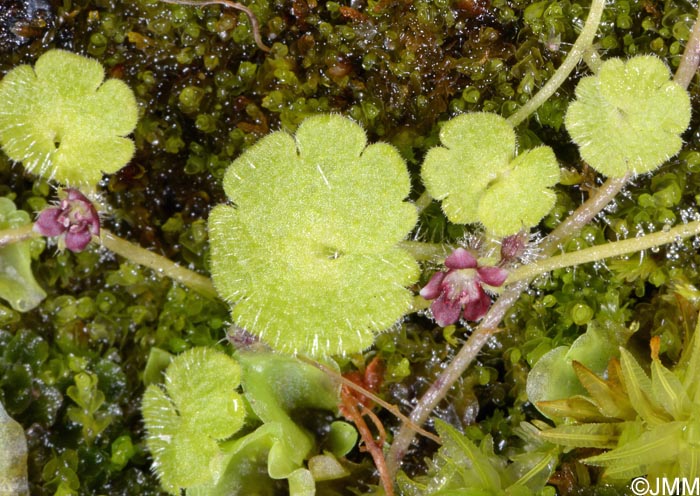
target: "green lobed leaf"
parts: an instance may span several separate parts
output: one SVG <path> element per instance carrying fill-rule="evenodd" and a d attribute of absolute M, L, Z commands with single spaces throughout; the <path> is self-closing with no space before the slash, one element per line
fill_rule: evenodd
<path fill-rule="evenodd" d="M 47 296 L 34 277 L 31 267 L 30 241 L 15 242 L 0 247 L 0 298 L 7 300 L 15 311 L 25 312 L 34 309 Z M 21 210 L 17 210 L 12 200 L 0 196 L 0 229 L 7 229 L 18 228 L 31 222 L 28 214 Z"/>
<path fill-rule="evenodd" d="M 572 138 L 579 147 L 582 158 L 591 166 L 606 176 L 623 177 L 629 172 L 639 174 L 654 170 L 678 152 L 682 145 L 680 135 L 689 125 L 691 109 L 689 96 L 686 90 L 671 80 L 669 70 L 661 60 L 654 56 L 644 55 L 627 60 L 611 59 L 602 64 L 597 75 L 584 78 L 580 81 L 576 89 L 577 100 L 570 105 L 565 118 L 565 125 Z"/>
<path fill-rule="evenodd" d="M 479 203 L 479 221 L 493 233 L 500 236 L 506 236 L 538 224 L 540 220 L 548 214 L 555 204 L 556 194 L 549 188 L 558 182 L 560 173 L 556 158 L 552 149 L 544 145 L 524 152 L 513 159 L 510 163 L 508 172 L 500 175 L 485 191 Z"/>
<path fill-rule="evenodd" d="M 180 494 L 180 488 L 215 485 L 224 468 L 224 456 L 216 441 L 230 437 L 242 427 L 245 417 L 245 409 L 242 398 L 235 390 L 240 380 L 240 367 L 237 362 L 224 353 L 206 347 L 197 347 L 186 351 L 174 358 L 166 370 L 165 379 L 165 389 L 153 384 L 147 387 L 142 403 L 142 412 L 147 432 L 146 443 L 154 459 L 154 467 L 165 490 L 172 494 Z"/>
<path fill-rule="evenodd" d="M 407 312 L 412 303 L 412 293 L 405 288 L 416 281 L 419 273 L 417 263 L 407 252 L 395 247 L 415 225 L 417 218 L 415 207 L 404 201 L 411 188 L 405 164 L 396 149 L 386 144 L 367 145 L 365 133 L 360 126 L 338 115 L 317 115 L 302 122 L 294 137 L 284 132 L 275 132 L 262 139 L 231 164 L 224 177 L 224 189 L 235 206 L 221 205 L 212 210 L 209 220 L 213 281 L 221 297 L 235 304 L 231 312 L 237 324 L 260 337 L 274 348 L 286 352 L 303 352 L 317 355 L 359 352 L 371 345 L 377 332 L 387 329 Z"/>
<path fill-rule="evenodd" d="M 137 105 L 132 91 L 124 82 L 114 79 L 104 81 L 104 68 L 95 60 L 62 50 L 49 50 L 40 57 L 33 68 L 27 65 L 18 66 L 9 72 L 0 83 L 0 144 L 9 158 L 21 163 L 30 172 L 66 185 L 93 187 L 102 179 L 102 173 L 115 173 L 130 160 L 134 152 L 134 143 L 125 136 L 132 132 L 137 122 Z"/>
<path fill-rule="evenodd" d="M 441 201 L 443 210 L 452 223 L 469 223 L 480 222 L 492 233 L 499 236 L 506 236 L 537 224 L 554 206 L 555 196 L 551 189 L 559 180 L 559 168 L 553 152 L 550 147 L 539 147 L 524 152 L 514 158 L 516 139 L 512 126 L 502 117 L 491 113 L 471 113 L 458 116 L 447 122 L 440 131 L 440 138 L 443 146 L 431 149 L 426 155 L 422 170 L 422 178 L 430 195 Z"/>

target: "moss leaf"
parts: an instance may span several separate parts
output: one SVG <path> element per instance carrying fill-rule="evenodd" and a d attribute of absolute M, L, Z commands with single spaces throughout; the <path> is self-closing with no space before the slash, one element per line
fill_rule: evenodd
<path fill-rule="evenodd" d="M 18 66 L 7 74 L 0 84 L 0 142 L 4 151 L 11 159 L 22 163 L 29 172 L 72 186 L 94 187 L 102 177 L 102 173 L 113 173 L 123 167 L 134 154 L 134 143 L 125 136 L 134 129 L 137 119 L 137 107 L 135 98 L 129 87 L 122 81 L 113 79 L 104 82 L 104 70 L 99 62 L 64 50 L 49 50 L 38 59 L 34 68 L 27 65 Z"/>
<path fill-rule="evenodd" d="M 225 192 L 236 206 L 217 206 L 209 218 L 213 281 L 222 297 L 236 304 L 231 313 L 237 324 L 260 337 L 274 348 L 287 352 L 300 351 L 317 355 L 357 352 L 371 345 L 376 332 L 389 328 L 411 307 L 412 295 L 405 287 L 415 282 L 418 276 L 418 265 L 410 255 L 396 246 L 414 226 L 417 218 L 415 208 L 404 201 L 411 188 L 406 167 L 397 150 L 386 144 L 367 145 L 364 131 L 353 122 L 338 115 L 320 115 L 308 119 L 300 125 L 294 137 L 284 132 L 275 132 L 259 141 L 229 166 L 224 179 Z"/>
<path fill-rule="evenodd" d="M 603 63 L 597 75 L 584 78 L 579 82 L 576 91 L 577 100 L 570 105 L 565 118 L 566 128 L 579 147 L 582 158 L 596 170 L 607 176 L 621 177 L 628 173 L 639 174 L 654 170 L 678 152 L 682 145 L 680 135 L 689 125 L 691 109 L 689 95 L 681 86 L 671 80 L 669 70 L 661 60 L 653 56 L 639 56 L 628 60 L 612 59 Z"/>
<path fill-rule="evenodd" d="M 527 151 L 514 158 L 516 143 L 514 130 L 503 117 L 489 113 L 471 113 L 458 116 L 445 124 L 439 134 L 443 146 L 434 148 L 428 152 L 422 167 L 422 177 L 428 191 L 435 198 L 442 201 L 442 208 L 450 221 L 456 223 L 469 223 L 480 222 L 492 233 L 499 236 L 506 236 L 537 224 L 554 206 L 555 195 L 549 188 L 559 181 L 559 168 L 554 154 L 549 147 L 541 147 Z"/>

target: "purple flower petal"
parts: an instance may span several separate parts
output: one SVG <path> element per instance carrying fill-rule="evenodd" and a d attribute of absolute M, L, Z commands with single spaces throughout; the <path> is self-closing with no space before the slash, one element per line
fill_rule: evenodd
<path fill-rule="evenodd" d="M 444 265 L 450 269 L 458 269 L 477 268 L 477 260 L 472 254 L 463 248 L 460 247 L 453 251 L 445 260 Z"/>
<path fill-rule="evenodd" d="M 37 232 L 43 236 L 48 237 L 53 237 L 58 236 L 66 231 L 66 228 L 64 224 L 60 222 L 59 217 L 61 217 L 63 213 L 61 209 L 57 207 L 51 207 L 43 210 L 38 216 L 33 228 Z"/>
<path fill-rule="evenodd" d="M 491 299 L 479 286 L 479 297 L 465 305 L 463 315 L 466 321 L 476 321 L 482 318 L 487 312 L 491 304 Z"/>
<path fill-rule="evenodd" d="M 419 295 L 426 299 L 431 300 L 437 298 L 443 290 L 442 286 L 442 282 L 445 276 L 445 272 L 435 272 L 427 284 L 420 290 Z"/>
<path fill-rule="evenodd" d="M 458 321 L 461 311 L 461 305 L 457 302 L 449 299 L 443 294 L 431 304 L 431 309 L 433 316 L 439 326 L 444 327 L 453 324 Z"/>
<path fill-rule="evenodd" d="M 82 230 L 72 231 L 68 232 L 65 236 L 65 244 L 66 248 L 74 252 L 79 252 L 84 250 L 90 242 L 92 238 L 92 235 L 89 229 L 80 229 Z"/>
<path fill-rule="evenodd" d="M 502 285 L 508 277 L 508 272 L 504 269 L 497 267 L 483 267 L 476 270 L 481 281 L 491 286 L 497 287 Z"/>

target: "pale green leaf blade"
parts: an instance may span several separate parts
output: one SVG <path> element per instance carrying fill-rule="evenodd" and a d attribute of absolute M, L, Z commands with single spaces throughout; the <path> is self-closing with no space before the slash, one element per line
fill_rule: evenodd
<path fill-rule="evenodd" d="M 289 482 L 289 492 L 290 496 L 314 496 L 316 492 L 315 482 L 311 472 L 308 469 L 300 468 L 291 473 L 288 478 Z"/>
<path fill-rule="evenodd" d="M 655 399 L 652 384 L 649 378 L 634 358 L 626 349 L 621 347 L 620 350 L 620 361 L 624 385 L 633 407 L 643 419 L 651 425 L 657 425 L 671 420 Z"/>
<path fill-rule="evenodd" d="M 628 173 L 641 174 L 655 169 L 680 150 L 682 143 L 680 135 L 687 127 L 690 120 L 690 99 L 686 90 L 671 80 L 669 70 L 659 58 L 647 55 L 632 58 L 626 62 L 619 59 L 611 59 L 602 64 L 597 75 L 582 79 L 576 89 L 577 100 L 570 105 L 565 118 L 566 128 L 579 147 L 582 158 L 599 172 L 612 177 L 621 177 Z"/>
<path fill-rule="evenodd" d="M 556 195 L 550 188 L 558 182 L 560 173 L 556 158 L 551 148 L 542 146 L 523 152 L 511 162 L 507 172 L 502 174 L 486 188 L 479 202 L 478 217 L 486 229 L 498 236 L 507 236 L 536 225 L 551 210 L 555 203 Z"/>
<path fill-rule="evenodd" d="M 685 478 L 690 481 L 698 481 L 700 478 L 700 446 L 694 445 L 691 443 L 684 443 L 683 447 L 679 454 L 678 459 L 679 467 L 680 471 L 679 476 Z"/>
<path fill-rule="evenodd" d="M 447 122 L 441 130 L 440 136 L 443 146 L 430 150 L 424 160 L 421 173 L 424 184 L 432 197 L 442 201 L 442 208 L 450 221 L 456 223 L 470 223 L 478 220 L 477 205 L 484 190 L 499 173 L 507 168 L 514 153 L 515 145 L 515 133 L 506 120 L 496 114 L 486 113 L 471 113 L 460 115 Z"/>
<path fill-rule="evenodd" d="M 0 247 L 0 298 L 7 300 L 15 311 L 26 312 L 36 308 L 47 295 L 39 285 L 34 277 L 31 266 L 30 241 L 13 243 Z M 0 229 L 18 228 L 31 222 L 28 214 L 21 210 L 17 210 L 12 200 L 0 196 Z"/>
<path fill-rule="evenodd" d="M 443 444 L 439 452 L 440 456 L 449 464 L 454 464 L 456 469 L 468 471 L 475 487 L 488 489 L 501 487 L 501 480 L 500 475 L 487 456 L 480 450 L 467 438 L 447 423 L 436 420 L 435 426 Z"/>
<path fill-rule="evenodd" d="M 571 448 L 587 447 L 602 448 L 611 448 L 616 446 L 620 434 L 624 427 L 624 423 L 591 423 L 593 424 L 570 425 L 562 425 L 554 428 L 541 431 L 540 436 L 545 440 L 555 444 Z"/>
<path fill-rule="evenodd" d="M 696 402 L 700 401 L 700 318 L 692 337 L 691 342 L 687 347 L 690 350 L 685 367 L 680 369 L 683 380 L 683 386 L 692 401 Z"/>
<path fill-rule="evenodd" d="M 25 496 L 29 494 L 27 470 L 27 459 L 28 451 L 24 430 L 21 425 L 9 416 L 0 401 L 0 446 L 3 446 L 0 450 L 0 493 L 11 494 L 17 496 Z"/>
<path fill-rule="evenodd" d="M 673 418 L 678 419 L 684 418 L 690 414 L 692 406 L 687 394 L 681 382 L 675 374 L 663 366 L 659 359 L 654 359 L 651 365 L 651 374 L 652 390 L 655 398 L 661 405 Z"/>
<path fill-rule="evenodd" d="M 638 475 L 646 474 L 649 467 L 677 457 L 682 443 L 682 432 L 685 426 L 678 421 L 659 426 L 652 430 L 644 432 L 639 437 L 605 453 L 584 459 L 586 463 L 608 467 L 611 473 L 605 472 L 612 477 L 616 471 L 622 471 L 626 474 L 631 473 Z"/>
<path fill-rule="evenodd" d="M 366 145 L 366 134 L 356 123 L 337 115 L 318 115 L 303 121 L 294 137 L 278 131 L 260 140 L 231 165 L 224 178 L 225 191 L 235 206 L 219 206 L 212 210 L 209 221 L 213 281 L 220 295 L 236 305 L 231 312 L 237 324 L 260 337 L 277 350 L 291 353 L 303 352 L 315 355 L 341 354 L 361 351 L 371 345 L 377 333 L 390 327 L 410 309 L 413 296 L 406 288 L 418 279 L 419 269 L 413 257 L 396 246 L 416 224 L 416 207 L 404 201 L 411 188 L 406 167 L 397 150 L 386 144 Z"/>
<path fill-rule="evenodd" d="M 602 379 L 582 364 L 574 360 L 573 366 L 579 380 L 583 386 L 588 392 L 594 403 L 598 408 L 600 413 L 609 418 L 615 418 L 623 420 L 634 420 L 636 417 L 636 413 L 629 402 L 629 398 L 622 388 Z"/>
<path fill-rule="evenodd" d="M 536 403 L 536 408 L 546 416 L 553 419 L 573 419 L 579 422 L 602 422 L 606 420 L 607 416 L 602 414 L 596 403 L 586 397 L 580 395 L 576 395 L 571 397 L 559 400 L 541 401 Z"/>

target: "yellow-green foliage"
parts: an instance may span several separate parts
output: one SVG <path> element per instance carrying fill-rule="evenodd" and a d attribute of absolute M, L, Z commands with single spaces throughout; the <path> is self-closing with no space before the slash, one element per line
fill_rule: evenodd
<path fill-rule="evenodd" d="M 30 172 L 66 185 L 94 187 L 101 178 L 103 173 L 114 173 L 125 165 L 134 154 L 134 143 L 126 137 L 134 129 L 137 119 L 137 108 L 134 94 L 124 82 L 114 79 L 104 80 L 104 69 L 98 61 L 63 50 L 50 50 L 40 57 L 33 68 L 28 65 L 19 66 L 10 71 L 0 83 L 0 143 L 4 151 L 11 159 L 21 163 Z"/>
<path fill-rule="evenodd" d="M 552 416 L 563 417 L 577 422 L 545 430 L 540 434 L 548 441 L 569 447 L 587 447 L 612 448 L 608 452 L 588 458 L 584 462 L 605 467 L 605 477 L 622 480 L 642 475 L 671 478 L 682 477 L 693 479 L 700 473 L 700 424 L 697 413 L 700 407 L 700 339 L 698 327 L 679 364 L 672 371 L 663 365 L 658 357 L 659 337 L 652 339 L 652 351 L 651 376 L 647 374 L 630 352 L 620 347 L 620 360 L 611 359 L 606 379 L 602 379 L 581 364 L 574 363 L 575 372 L 588 394 L 537 405 Z"/>
<path fill-rule="evenodd" d="M 145 392 L 142 404 L 142 411 L 147 431 L 147 445 L 154 458 L 153 466 L 159 477 L 163 488 L 172 494 L 180 494 L 180 488 L 203 486 L 212 486 L 217 483 L 225 467 L 224 458 L 217 441 L 230 437 L 242 427 L 246 415 L 242 397 L 234 390 L 239 386 L 241 371 L 237 362 L 225 354 L 207 347 L 195 347 L 175 357 L 165 372 L 165 390 L 156 385 L 150 385 Z"/>
<path fill-rule="evenodd" d="M 606 176 L 621 177 L 628 173 L 639 174 L 654 170 L 680 151 L 682 144 L 680 135 L 689 125 L 691 108 L 689 96 L 686 90 L 670 79 L 670 73 L 664 62 L 653 56 L 637 56 L 627 61 L 612 59 L 603 63 L 596 75 L 583 78 L 576 88 L 577 100 L 570 105 L 565 118 L 566 128 L 580 149 L 581 156 L 591 166 Z"/>
<path fill-rule="evenodd" d="M 513 127 L 503 118 L 493 113 L 471 113 L 458 116 L 445 124 L 439 134 L 443 146 L 431 149 L 426 156 L 422 169 L 422 177 L 429 194 L 442 202 L 443 210 L 450 221 L 456 223 L 470 223 L 481 222 L 488 231 L 499 236 L 506 236 L 535 225 L 554 207 L 555 195 L 551 188 L 559 181 L 559 168 L 552 149 L 544 146 L 526 151 L 515 157 L 516 139 Z"/>
<path fill-rule="evenodd" d="M 415 225 L 417 216 L 414 206 L 403 201 L 410 191 L 409 176 L 404 162 L 395 147 L 383 143 L 368 145 L 365 133 L 360 126 L 338 115 L 319 115 L 303 121 L 294 137 L 284 132 L 271 133 L 248 150 L 229 167 L 224 178 L 224 189 L 234 205 L 220 205 L 211 212 L 209 220 L 213 281 L 221 296 L 235 305 L 231 313 L 237 324 L 260 337 L 274 348 L 287 352 L 300 351 L 317 355 L 359 352 L 371 345 L 377 332 L 390 328 L 410 307 L 413 295 L 405 288 L 417 280 L 419 272 L 415 260 L 397 245 Z"/>

